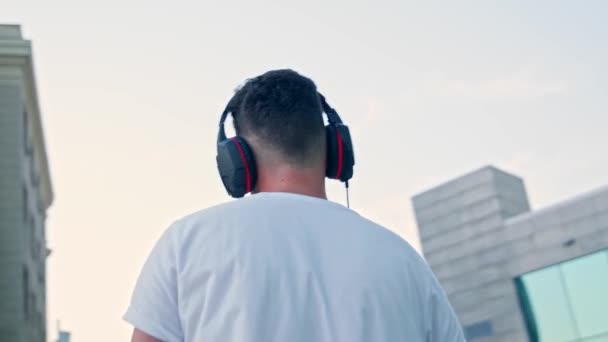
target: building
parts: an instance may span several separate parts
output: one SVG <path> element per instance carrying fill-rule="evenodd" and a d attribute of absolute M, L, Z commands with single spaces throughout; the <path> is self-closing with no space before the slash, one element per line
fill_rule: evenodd
<path fill-rule="evenodd" d="M 22 342 L 39 341 L 46 341 L 46 262 L 47 252 L 45 234 L 45 224 L 46 212 L 53 200 L 53 193 L 47 160 L 34 74 L 30 42 L 22 38 L 20 27 L 12 25 L 0 25 L 0 341 Z"/>
<path fill-rule="evenodd" d="M 541 210 L 531 211 L 522 179 L 492 167 L 485 167 L 413 197 L 413 204 L 425 257 L 445 290 L 462 324 L 469 341 L 481 342 L 490 341 L 545 341 L 554 342 L 577 341 L 608 341 L 608 186 Z"/>

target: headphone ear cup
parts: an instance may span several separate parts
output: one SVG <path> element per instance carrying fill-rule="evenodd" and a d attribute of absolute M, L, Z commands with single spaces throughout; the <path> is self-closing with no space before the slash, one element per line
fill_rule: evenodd
<path fill-rule="evenodd" d="M 339 125 L 338 128 L 343 144 L 343 167 L 340 178 L 341 181 L 345 182 L 351 179 L 354 173 L 354 169 L 355 161 L 353 145 L 350 133 L 348 126 L 344 125 Z"/>
<path fill-rule="evenodd" d="M 353 175 L 353 167 L 355 163 L 353 146 L 349 130 L 347 126 L 342 124 L 331 124 L 326 126 L 327 152 L 327 159 L 326 176 L 331 179 L 338 179 L 343 182 L 348 181 Z"/>
<path fill-rule="evenodd" d="M 219 173 L 225 188 L 231 197 L 239 198 L 250 192 L 255 188 L 257 179 L 257 171 L 254 156 L 252 150 L 244 139 L 240 137 L 233 138 L 224 140 L 218 143 L 216 160 Z"/>
<path fill-rule="evenodd" d="M 332 179 L 336 179 L 336 177 L 338 166 L 338 143 L 337 139 L 336 126 L 330 124 L 330 125 L 325 126 L 326 134 L 326 142 L 327 153 L 326 162 L 326 177 Z"/>

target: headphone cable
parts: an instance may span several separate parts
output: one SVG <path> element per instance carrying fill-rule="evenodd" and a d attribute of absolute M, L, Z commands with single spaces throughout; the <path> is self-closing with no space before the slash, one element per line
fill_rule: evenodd
<path fill-rule="evenodd" d="M 350 208 L 349 197 L 349 183 L 347 180 L 345 183 L 346 199 L 347 204 L 347 208 Z"/>

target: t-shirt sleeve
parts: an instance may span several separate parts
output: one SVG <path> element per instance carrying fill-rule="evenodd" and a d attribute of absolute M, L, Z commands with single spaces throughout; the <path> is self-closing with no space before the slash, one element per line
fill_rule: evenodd
<path fill-rule="evenodd" d="M 129 307 L 123 318 L 139 330 L 162 341 L 173 342 L 183 341 L 183 335 L 180 322 L 178 309 L 177 266 L 177 247 L 177 241 L 174 226 L 167 229 L 153 248 L 145 263 L 136 283 Z"/>
<path fill-rule="evenodd" d="M 436 279 L 433 276 L 433 285 L 431 289 L 429 301 L 430 313 L 430 324 L 427 336 L 427 342 L 466 342 L 465 338 L 459 321 L 449 301 L 445 292 Z"/>

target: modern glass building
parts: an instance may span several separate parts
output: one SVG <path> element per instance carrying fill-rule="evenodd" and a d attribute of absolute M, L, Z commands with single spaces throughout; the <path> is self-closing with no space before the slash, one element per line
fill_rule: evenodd
<path fill-rule="evenodd" d="M 419 228 L 424 255 L 447 293 L 464 329 L 469 341 L 479 341 L 608 342 L 608 186 L 540 210 L 530 211 L 524 184 L 521 178 L 488 166 L 438 186 L 413 198 L 413 204 Z"/>
<path fill-rule="evenodd" d="M 606 249 L 527 273 L 517 278 L 516 285 L 528 331 L 532 341 L 608 341 L 608 249 Z"/>

